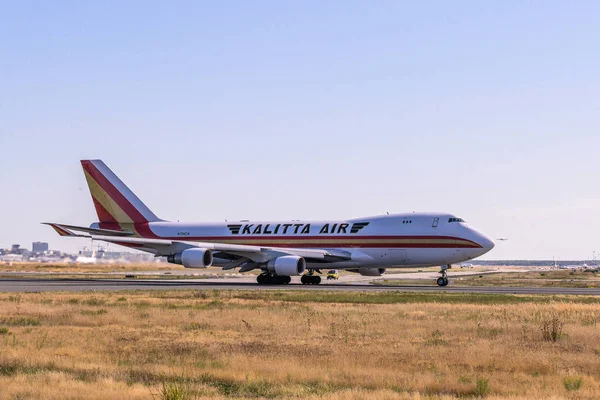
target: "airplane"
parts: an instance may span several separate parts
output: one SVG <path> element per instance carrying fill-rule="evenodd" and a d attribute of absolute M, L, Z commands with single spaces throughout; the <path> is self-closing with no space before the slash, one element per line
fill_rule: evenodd
<path fill-rule="evenodd" d="M 440 277 L 435 281 L 440 287 L 448 284 L 447 270 L 452 264 L 467 261 L 485 254 L 494 247 L 494 242 L 487 236 L 473 228 L 462 219 L 447 213 L 418 213 L 392 214 L 343 220 L 309 221 L 252 221 L 200 223 L 170 222 L 158 218 L 108 167 L 102 160 L 82 160 L 81 163 L 98 218 L 90 227 L 46 222 L 61 236 L 84 237 L 115 244 L 165 257 L 169 263 L 179 264 L 187 268 L 201 268 L 219 266 L 226 270 L 238 268 L 241 273 L 257 269 L 262 272 L 256 277 L 259 284 L 290 284 L 292 276 L 301 276 L 302 284 L 320 284 L 321 278 L 317 275 L 322 268 L 348 270 L 366 276 L 381 276 L 389 268 L 406 268 L 440 266 Z"/>
<path fill-rule="evenodd" d="M 23 255 L 19 254 L 6 254 L 0 256 L 0 261 L 4 262 L 8 262 L 8 263 L 12 262 L 21 261 L 23 260 Z"/>
<path fill-rule="evenodd" d="M 78 264 L 96 264 L 98 260 L 96 256 L 96 251 L 93 251 L 91 255 L 92 256 L 88 256 L 80 255 L 76 258 L 75 263 Z"/>

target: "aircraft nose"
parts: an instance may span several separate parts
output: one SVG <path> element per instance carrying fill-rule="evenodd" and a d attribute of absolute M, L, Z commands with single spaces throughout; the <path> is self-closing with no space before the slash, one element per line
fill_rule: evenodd
<path fill-rule="evenodd" d="M 482 238 L 480 239 L 479 244 L 487 251 L 485 252 L 492 250 L 495 246 L 495 244 L 493 240 L 485 235 L 481 234 Z"/>
<path fill-rule="evenodd" d="M 484 251 L 482 254 L 486 253 L 493 249 L 495 245 L 494 241 L 486 235 L 476 230 L 472 229 L 473 237 L 473 241 L 476 243 L 481 246 L 481 247 Z"/>

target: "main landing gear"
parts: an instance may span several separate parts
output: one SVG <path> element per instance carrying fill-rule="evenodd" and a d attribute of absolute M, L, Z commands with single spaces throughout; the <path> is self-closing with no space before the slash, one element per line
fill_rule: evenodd
<path fill-rule="evenodd" d="M 302 284 L 320 284 L 321 282 L 321 277 L 317 275 L 315 275 L 315 271 L 319 273 L 320 274 L 321 273 L 319 270 L 309 269 L 307 274 L 302 275 L 301 280 Z"/>
<path fill-rule="evenodd" d="M 258 284 L 263 285 L 267 285 L 272 284 L 279 285 L 288 284 L 292 281 L 290 276 L 284 276 L 272 274 L 271 272 L 264 272 L 257 276 L 257 280 Z"/>
<path fill-rule="evenodd" d="M 441 267 L 440 274 L 443 275 L 436 280 L 438 286 L 442 287 L 448 285 L 448 284 L 447 269 L 451 268 L 451 265 L 449 264 Z"/>

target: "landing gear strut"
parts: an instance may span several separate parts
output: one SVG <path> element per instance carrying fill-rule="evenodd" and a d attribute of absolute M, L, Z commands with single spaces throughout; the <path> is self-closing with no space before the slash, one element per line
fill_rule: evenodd
<path fill-rule="evenodd" d="M 302 275 L 301 280 L 302 284 L 320 284 L 321 282 L 321 277 L 317 275 L 315 275 L 315 271 L 319 273 L 320 274 L 321 273 L 319 270 L 309 269 L 307 274 Z"/>
<path fill-rule="evenodd" d="M 448 285 L 448 284 L 447 269 L 451 268 L 451 265 L 449 264 L 441 267 L 440 273 L 442 276 L 437 279 L 436 282 L 438 285 L 438 286 L 442 287 Z"/>
<path fill-rule="evenodd" d="M 275 285 L 289 284 L 291 281 L 291 276 L 286 276 L 276 275 L 270 272 L 264 272 L 257 276 L 257 280 L 258 284 L 262 285 L 277 284 Z"/>

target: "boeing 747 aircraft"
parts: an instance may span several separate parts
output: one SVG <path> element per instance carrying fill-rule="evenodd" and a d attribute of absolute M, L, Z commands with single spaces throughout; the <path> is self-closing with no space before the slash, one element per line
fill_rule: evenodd
<path fill-rule="evenodd" d="M 447 213 L 414 213 L 386 215 L 345 220 L 311 221 L 247 221 L 216 223 L 186 223 L 165 221 L 156 216 L 101 160 L 82 160 L 81 162 L 99 220 L 88 227 L 53 223 L 47 223 L 63 236 L 84 237 L 116 244 L 166 257 L 168 262 L 182 265 L 187 268 L 203 268 L 215 265 L 227 270 L 238 268 L 243 272 L 258 269 L 262 271 L 257 280 L 259 284 L 289 284 L 292 276 L 301 276 L 302 284 L 318 284 L 322 280 L 317 274 L 322 268 L 349 270 L 367 276 L 380 276 L 389 268 L 403 268 L 441 266 L 441 276 L 436 280 L 439 286 L 448 285 L 447 270 L 452 264 L 467 261 L 486 253 L 494 247 L 494 242 L 488 237 L 467 224 L 463 219 Z"/>

